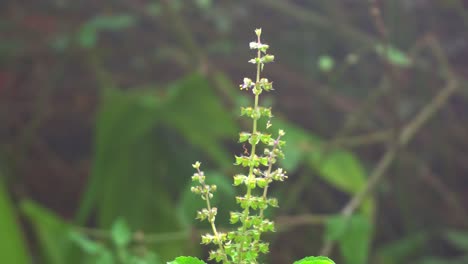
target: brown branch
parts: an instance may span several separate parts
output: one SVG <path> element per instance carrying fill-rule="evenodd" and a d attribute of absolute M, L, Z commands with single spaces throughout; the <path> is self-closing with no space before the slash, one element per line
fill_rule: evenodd
<path fill-rule="evenodd" d="M 406 146 L 409 142 L 428 120 L 447 103 L 448 99 L 454 94 L 458 86 L 456 79 L 450 79 L 445 87 L 434 97 L 432 101 L 425 106 L 418 114 L 401 132 L 396 143 L 391 145 L 373 170 L 365 187 L 351 199 L 341 211 L 342 217 L 350 218 L 362 203 L 367 196 L 373 191 L 378 183 L 379 183 L 394 160 L 398 152 L 401 148 Z M 327 241 L 322 248 L 321 254 L 325 255 L 329 255 L 335 244 L 335 241 Z"/>

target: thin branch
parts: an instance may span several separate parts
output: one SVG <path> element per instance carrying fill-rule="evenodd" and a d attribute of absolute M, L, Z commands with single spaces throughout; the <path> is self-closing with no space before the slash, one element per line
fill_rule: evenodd
<path fill-rule="evenodd" d="M 456 79 L 450 79 L 447 84 L 433 99 L 430 103 L 425 106 L 413 120 L 401 132 L 396 143 L 390 146 L 387 151 L 378 163 L 370 175 L 367 183 L 365 187 L 351 199 L 341 211 L 342 216 L 347 218 L 351 217 L 367 196 L 372 192 L 383 177 L 395 158 L 398 152 L 401 148 L 406 146 L 415 135 L 430 118 L 446 104 L 451 95 L 453 95 L 457 89 L 458 85 Z M 327 241 L 322 248 L 321 254 L 329 255 L 334 246 L 335 241 Z"/>

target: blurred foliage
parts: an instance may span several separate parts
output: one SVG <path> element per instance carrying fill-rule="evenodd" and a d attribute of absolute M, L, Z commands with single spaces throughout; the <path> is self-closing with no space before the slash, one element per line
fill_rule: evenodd
<path fill-rule="evenodd" d="M 243 69 L 249 57 L 244 46 L 249 30 L 261 26 L 271 37 L 266 41 L 274 44 L 278 62 L 264 73 L 274 76 L 278 96 L 266 98 L 265 103 L 276 106 L 274 127 L 286 130 L 285 160 L 281 161 L 291 177 L 286 187 L 272 189 L 280 199 L 281 213 L 272 217 L 289 215 L 293 218 L 275 236 L 269 263 L 291 263 L 299 257 L 319 253 L 322 243 L 333 241 L 338 247 L 331 253 L 338 263 L 353 264 L 373 263 L 460 264 L 468 263 L 466 168 L 468 126 L 466 76 L 468 2 L 463 0 L 435 1 L 400 0 L 390 1 L 290 1 L 270 0 L 248 1 L 177 0 L 169 1 L 55 1 L 25 2 L 9 0 L 0 2 L 0 135 L 0 260 L 6 263 L 165 263 L 179 255 L 203 255 L 197 236 L 207 227 L 193 220 L 199 201 L 188 192 L 193 160 L 200 159 L 209 169 L 210 178 L 221 189 L 215 203 L 222 208 L 220 221 L 226 221 L 235 194 L 231 184 L 233 154 L 243 152 L 230 143 L 246 125 L 237 121 L 238 107 L 248 104 L 232 82 L 252 69 Z M 396 141 L 397 136 L 452 78 L 461 88 L 407 146 L 400 147 L 382 179 L 349 218 L 339 212 L 347 202 L 366 188 L 381 158 Z M 319 212 L 324 220 L 303 223 L 299 221 Z"/>

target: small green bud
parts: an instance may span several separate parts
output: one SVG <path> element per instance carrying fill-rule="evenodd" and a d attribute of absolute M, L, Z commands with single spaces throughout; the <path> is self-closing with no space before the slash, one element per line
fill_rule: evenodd
<path fill-rule="evenodd" d="M 257 145 L 259 143 L 260 139 L 260 138 L 259 134 L 252 134 L 249 139 L 249 143 L 252 145 Z"/>
<path fill-rule="evenodd" d="M 248 180 L 244 183 L 251 189 L 255 189 L 256 185 L 256 179 L 246 179 Z"/>
<path fill-rule="evenodd" d="M 234 186 L 238 186 L 244 182 L 247 177 L 244 175 L 237 174 L 239 175 L 235 175 L 234 178 Z"/>
<path fill-rule="evenodd" d="M 262 30 L 261 28 L 257 28 L 259 29 L 255 29 L 255 33 L 259 38 L 261 36 Z"/>
<path fill-rule="evenodd" d="M 268 157 L 260 157 L 260 163 L 265 166 L 268 166 L 269 161 Z"/>
<path fill-rule="evenodd" d="M 260 188 L 264 188 L 266 187 L 268 183 L 266 179 L 264 178 L 258 178 L 257 180 L 257 184 Z"/>
<path fill-rule="evenodd" d="M 246 141 L 250 138 L 251 134 L 246 132 L 241 132 L 239 135 L 239 142 L 242 143 Z"/>
<path fill-rule="evenodd" d="M 192 165 L 193 168 L 198 169 L 200 168 L 201 162 L 198 161 L 193 164 Z"/>
<path fill-rule="evenodd" d="M 264 63 L 269 63 L 274 61 L 275 56 L 273 55 L 268 54 L 266 55 L 261 58 L 261 62 Z"/>
<path fill-rule="evenodd" d="M 268 204 L 273 207 L 279 207 L 278 204 L 278 200 L 275 198 L 270 198 L 272 199 L 268 199 Z"/>

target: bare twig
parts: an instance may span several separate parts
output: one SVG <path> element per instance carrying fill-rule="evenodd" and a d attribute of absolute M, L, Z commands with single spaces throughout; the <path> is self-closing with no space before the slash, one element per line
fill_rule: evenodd
<path fill-rule="evenodd" d="M 409 124 L 403 129 L 398 138 L 396 144 L 391 145 L 373 170 L 365 187 L 351 199 L 341 211 L 342 216 L 347 218 L 351 217 L 367 196 L 372 192 L 383 177 L 395 158 L 398 152 L 398 150 L 407 145 L 408 143 L 414 136 L 430 118 L 446 104 L 451 95 L 453 95 L 457 89 L 458 85 L 456 79 L 450 79 L 445 87 L 435 96 L 431 102 L 427 104 Z M 322 248 L 321 254 L 329 255 L 336 241 L 327 241 Z"/>

